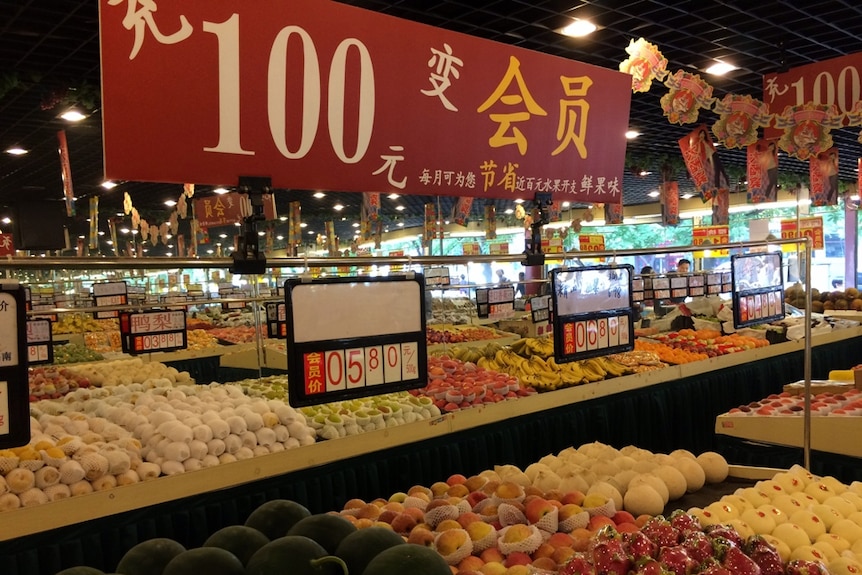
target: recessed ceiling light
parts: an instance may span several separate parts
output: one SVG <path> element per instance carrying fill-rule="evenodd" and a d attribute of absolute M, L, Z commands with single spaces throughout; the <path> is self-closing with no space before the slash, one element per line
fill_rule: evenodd
<path fill-rule="evenodd" d="M 236 222 L 233 224 L 237 227 L 241 227 L 242 224 L 240 222 Z"/>
<path fill-rule="evenodd" d="M 118 212 L 117 211 L 116 216 L 121 217 L 123 217 L 125 214 L 122 212 Z"/>
<path fill-rule="evenodd" d="M 127 234 L 131 231 L 129 229 L 124 227 L 119 230 L 122 234 Z"/>
<path fill-rule="evenodd" d="M 402 211 L 406 209 L 403 205 L 399 205 L 398 207 L 397 205 L 395 209 L 398 211 Z"/>
<path fill-rule="evenodd" d="M 7 154 L 19 156 L 20 155 L 24 155 L 28 153 L 28 150 L 18 146 L 14 146 L 9 148 L 5 151 Z"/>
<path fill-rule="evenodd" d="M 227 234 L 222 233 L 218 236 L 222 239 L 226 239 L 227 238 Z"/>
<path fill-rule="evenodd" d="M 307 227 L 308 224 L 305 222 L 301 222 L 300 225 L 301 228 L 303 228 Z"/>
<path fill-rule="evenodd" d="M 223 195 L 229 193 L 229 190 L 223 187 L 218 187 L 213 189 L 213 193 L 214 193 L 218 195 Z"/>
<path fill-rule="evenodd" d="M 78 122 L 86 118 L 87 116 L 77 109 L 71 108 L 60 115 L 59 117 L 69 122 Z"/>
<path fill-rule="evenodd" d="M 177 205 L 177 202 L 174 200 L 166 200 L 165 202 L 164 200 L 164 205 L 169 206 L 167 207 L 172 207 Z"/>
<path fill-rule="evenodd" d="M 259 230 L 258 235 L 261 237 L 265 236 L 265 231 L 260 231 Z"/>
<path fill-rule="evenodd" d="M 640 136 L 640 132 L 639 132 L 635 130 L 629 130 L 625 132 L 625 137 L 628 139 L 634 139 Z"/>
<path fill-rule="evenodd" d="M 643 170 L 642 170 L 637 174 L 642 177 L 650 175 L 653 173 L 651 171 Z"/>
<path fill-rule="evenodd" d="M 738 67 L 728 63 L 718 60 L 710 66 L 704 70 L 706 74 L 707 73 L 713 75 L 723 75 L 731 71 L 738 69 Z"/>
<path fill-rule="evenodd" d="M 661 193 L 657 190 L 656 190 L 649 192 L 647 195 L 654 198 L 659 196 L 660 194 Z"/>
<path fill-rule="evenodd" d="M 314 231 L 310 230 L 307 233 L 310 235 L 314 235 L 315 233 Z"/>
<path fill-rule="evenodd" d="M 5 224 L 10 224 L 12 220 L 8 217 L 4 217 L 0 222 L 4 223 Z"/>
<path fill-rule="evenodd" d="M 681 195 L 682 199 L 689 199 L 695 196 L 691 193 L 685 193 Z"/>
<path fill-rule="evenodd" d="M 387 196 L 390 199 L 394 200 L 399 198 L 400 196 L 400 195 L 396 193 L 392 193 Z"/>
<path fill-rule="evenodd" d="M 513 201 L 517 204 L 520 204 L 524 203 L 525 200 L 518 198 L 520 199 L 516 199 Z"/>
<path fill-rule="evenodd" d="M 572 22 L 560 30 L 561 34 L 572 37 L 583 37 L 589 35 L 597 29 L 597 26 L 588 20 L 574 19 Z"/>
<path fill-rule="evenodd" d="M 314 197 L 319 199 L 324 197 L 325 195 L 325 193 L 321 192 L 317 192 L 313 194 L 313 198 Z"/>
<path fill-rule="evenodd" d="M 561 205 L 561 207 L 566 208 L 570 207 L 571 203 L 568 201 L 564 201 Z"/>
<path fill-rule="evenodd" d="M 402 222 L 398 222 L 397 225 L 399 227 L 404 227 L 404 223 Z"/>
<path fill-rule="evenodd" d="M 280 219 L 279 220 L 283 222 L 283 221 L 287 221 L 287 216 L 282 216 L 278 218 Z"/>
<path fill-rule="evenodd" d="M 352 227 L 357 228 L 361 225 L 358 222 L 354 222 L 352 225 Z"/>
<path fill-rule="evenodd" d="M 507 208 L 504 213 L 508 215 L 515 213 L 513 212 L 515 211 L 511 208 Z"/>
<path fill-rule="evenodd" d="M 105 181 L 101 183 L 101 187 L 102 187 L 107 190 L 110 190 L 114 188 L 118 185 L 116 182 L 108 180 Z"/>

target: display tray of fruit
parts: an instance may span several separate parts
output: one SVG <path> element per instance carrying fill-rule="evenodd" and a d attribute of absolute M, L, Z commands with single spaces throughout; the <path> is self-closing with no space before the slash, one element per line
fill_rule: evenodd
<path fill-rule="evenodd" d="M 534 394 L 536 390 L 528 386 L 521 386 L 517 377 L 511 375 L 482 368 L 471 362 L 465 362 L 445 355 L 428 357 L 428 386 L 410 391 L 413 395 L 431 398 L 436 406 L 443 412 L 449 412 Z"/>
<path fill-rule="evenodd" d="M 516 335 L 494 329 L 489 327 L 441 323 L 426 326 L 426 342 L 428 345 L 443 344 L 463 344 L 511 338 L 517 339 Z"/>
<path fill-rule="evenodd" d="M 699 330 L 686 329 L 662 334 L 657 334 L 650 337 L 655 340 L 674 348 L 704 354 L 708 357 L 714 357 L 731 353 L 768 346 L 769 342 L 765 339 L 735 334 L 723 335 L 718 330 Z"/>
<path fill-rule="evenodd" d="M 218 327 L 208 330 L 209 335 L 215 337 L 220 344 L 227 345 L 231 345 L 244 343 L 248 343 L 256 341 L 256 334 L 258 330 L 251 326 L 236 326 L 232 327 Z M 262 326 L 259 332 L 262 338 L 267 338 L 266 329 Z"/>
<path fill-rule="evenodd" d="M 811 292 L 811 312 L 822 313 L 833 310 L 840 311 L 862 311 L 862 295 L 857 288 L 852 287 L 845 290 L 823 291 L 813 288 Z M 785 290 L 785 301 L 799 309 L 804 309 L 807 305 L 807 295 L 803 287 L 799 282 Z"/>
<path fill-rule="evenodd" d="M 405 391 L 351 400 L 332 402 L 300 408 L 308 424 L 313 429 L 317 440 L 328 440 L 435 418 L 441 416 L 441 411 L 430 398 L 412 395 Z M 231 383 L 240 387 L 247 396 L 287 402 L 289 390 L 287 375 L 275 375 L 266 377 L 242 380 Z"/>
<path fill-rule="evenodd" d="M 87 362 L 100 361 L 104 359 L 104 355 L 90 349 L 84 345 L 71 342 L 53 346 L 53 364 L 67 364 Z"/>
<path fill-rule="evenodd" d="M 88 378 L 68 368 L 59 368 L 51 366 L 32 367 L 28 371 L 29 401 L 33 402 L 43 399 L 57 399 L 80 388 L 87 388 L 91 385 Z"/>
<path fill-rule="evenodd" d="M 667 344 L 654 340 L 642 338 L 637 338 L 634 343 L 634 347 L 635 351 L 651 352 L 657 355 L 662 362 L 672 365 L 679 365 L 709 359 L 710 356 L 705 353 L 692 351 L 671 346 Z"/>
<path fill-rule="evenodd" d="M 74 334 L 117 330 L 119 329 L 118 320 L 114 318 L 108 319 L 95 319 L 91 313 L 79 312 L 81 313 L 68 313 L 60 314 L 57 322 L 52 323 L 52 333 L 56 335 L 65 334 Z"/>
<path fill-rule="evenodd" d="M 763 416 L 786 416 L 801 417 L 804 412 L 805 395 L 783 392 L 779 394 L 773 394 L 762 400 L 739 406 L 728 411 L 728 415 Z M 862 416 L 862 390 L 852 388 L 840 393 L 821 392 L 813 396 L 810 404 L 812 416 Z"/>

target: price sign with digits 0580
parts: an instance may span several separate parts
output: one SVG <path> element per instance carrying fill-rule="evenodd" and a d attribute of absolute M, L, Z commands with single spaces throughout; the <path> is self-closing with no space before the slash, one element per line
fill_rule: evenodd
<path fill-rule="evenodd" d="M 553 303 L 555 313 L 553 322 L 555 358 L 557 362 L 568 362 L 591 357 L 631 350 L 634 346 L 632 291 L 633 268 L 629 265 L 602 265 L 577 268 L 561 268 L 550 271 Z"/>
<path fill-rule="evenodd" d="M 292 406 L 303 406 L 423 387 L 427 382 L 427 355 L 425 327 L 425 287 L 423 274 L 410 274 L 403 276 L 304 279 L 294 278 L 285 282 L 289 391 L 289 400 Z"/>

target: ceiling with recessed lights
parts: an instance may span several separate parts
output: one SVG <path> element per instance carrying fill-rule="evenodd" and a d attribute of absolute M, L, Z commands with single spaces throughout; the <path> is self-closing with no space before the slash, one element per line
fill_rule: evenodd
<path fill-rule="evenodd" d="M 820 0 L 811 2 L 714 0 L 710 1 L 639 0 L 630 2 L 611 0 L 496 0 L 480 2 L 469 0 L 342 0 L 348 4 L 504 43 L 616 69 L 630 40 L 642 37 L 658 46 L 667 59 L 669 72 L 681 69 L 699 74 L 718 59 L 738 67 L 722 77 L 705 76 L 719 98 L 730 92 L 761 98 L 763 74 L 862 51 L 862 5 L 850 0 Z M 78 225 L 85 229 L 86 198 L 98 194 L 104 213 L 121 211 L 123 192 L 129 192 L 137 209 L 151 222 L 166 218 L 170 210 L 163 202 L 176 199 L 181 191 L 178 186 L 149 182 L 123 182 L 110 191 L 102 187 L 102 157 L 99 100 L 100 71 L 97 2 L 89 1 L 0 0 L 0 152 L 17 145 L 30 151 L 22 155 L 0 153 L 0 214 L 24 198 L 61 198 L 62 186 L 56 132 L 66 128 L 75 194 L 79 199 Z M 667 90 L 655 82 L 649 93 L 633 94 L 629 126 L 641 135 L 628 141 L 624 194 L 626 205 L 657 201 L 648 194 L 657 188 L 658 178 L 653 167 L 661 156 L 680 157 L 676 141 L 694 126 L 672 126 L 663 115 L 658 101 Z M 361 195 L 332 191 L 317 199 L 307 190 L 277 190 L 278 208 L 284 212 L 289 201 L 300 200 L 307 232 L 323 231 L 323 221 L 334 220 L 341 237 L 352 236 L 361 205 Z M 392 199 L 383 196 L 381 212 L 388 227 L 420 225 L 425 202 L 439 202 L 444 212 L 452 208 L 453 199 L 406 196 Z M 855 127 L 833 133 L 841 154 L 841 179 L 856 181 L 856 159 L 862 152 Z M 584 38 L 569 38 L 557 32 L 574 19 L 591 21 L 598 29 Z M 90 115 L 73 125 L 58 117 L 72 102 L 83 103 Z M 741 172 L 745 159 L 743 151 L 719 150 L 725 165 Z M 808 167 L 800 161 L 782 159 L 782 170 L 804 174 Z M 496 201 L 498 214 L 504 217 L 512 202 Z M 711 112 L 702 112 L 699 121 L 711 124 L 717 117 Z M 680 174 L 681 193 L 691 192 L 685 173 Z M 481 218 L 483 205 L 475 202 L 474 218 Z M 211 193 L 211 188 L 200 186 L 197 194 Z"/>

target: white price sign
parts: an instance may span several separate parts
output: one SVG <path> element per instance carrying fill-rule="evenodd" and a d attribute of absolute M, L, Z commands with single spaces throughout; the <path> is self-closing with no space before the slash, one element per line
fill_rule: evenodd
<path fill-rule="evenodd" d="M 364 278 L 329 278 L 307 281 L 292 279 L 285 282 L 288 362 L 291 405 L 308 405 L 341 399 L 373 395 L 424 386 L 427 369 L 424 314 L 424 278 L 420 275 L 410 277 Z"/>

